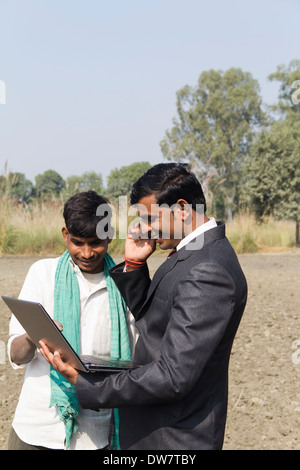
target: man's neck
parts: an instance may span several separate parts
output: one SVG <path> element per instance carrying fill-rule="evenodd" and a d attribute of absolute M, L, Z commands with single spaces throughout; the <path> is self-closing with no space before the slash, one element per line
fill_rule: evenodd
<path fill-rule="evenodd" d="M 217 225 L 215 220 L 214 218 L 210 219 L 209 218 L 205 216 L 202 223 L 200 223 L 196 224 L 195 229 L 190 231 L 176 246 L 177 250 L 181 248 L 187 244 L 192 240 L 197 237 L 201 234 L 205 233 L 204 232 L 213 228 Z"/>
<path fill-rule="evenodd" d="M 192 217 L 192 221 L 191 222 L 188 226 L 184 225 L 184 235 L 183 239 L 198 228 L 208 222 L 209 222 L 210 219 L 205 215 L 207 214 L 200 214 L 193 211 Z"/>

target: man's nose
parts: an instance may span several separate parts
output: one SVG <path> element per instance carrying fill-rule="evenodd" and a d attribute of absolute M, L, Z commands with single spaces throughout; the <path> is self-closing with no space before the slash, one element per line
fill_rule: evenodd
<path fill-rule="evenodd" d="M 88 245 L 84 245 L 82 248 L 82 257 L 86 258 L 87 259 L 93 256 L 93 251 L 92 247 L 91 247 Z"/>

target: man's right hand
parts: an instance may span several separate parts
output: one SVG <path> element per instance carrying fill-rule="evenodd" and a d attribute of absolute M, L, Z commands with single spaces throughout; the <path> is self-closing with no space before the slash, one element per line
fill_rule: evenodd
<path fill-rule="evenodd" d="M 12 341 L 11 345 L 11 349 L 10 353 L 12 362 L 19 366 L 23 364 L 28 364 L 33 358 L 35 354 L 36 349 L 35 345 L 27 333 L 25 333 L 17 337 Z M 59 322 L 55 320 L 55 323 L 60 331 L 63 331 L 63 325 Z"/>
<path fill-rule="evenodd" d="M 35 354 L 36 347 L 27 333 L 18 336 L 12 341 L 10 354 L 12 362 L 19 366 L 23 364 L 28 364 L 33 358 Z"/>
<path fill-rule="evenodd" d="M 125 244 L 125 258 L 134 261 L 138 262 L 142 262 L 146 261 L 149 256 L 155 251 L 156 247 L 156 241 L 151 239 L 145 238 L 141 238 L 140 236 L 141 230 L 139 224 L 134 227 L 131 227 L 128 233 L 127 238 Z"/>

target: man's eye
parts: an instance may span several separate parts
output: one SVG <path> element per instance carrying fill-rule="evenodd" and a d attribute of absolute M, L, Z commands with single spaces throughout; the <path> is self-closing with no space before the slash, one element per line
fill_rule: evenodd
<path fill-rule="evenodd" d="M 71 240 L 72 243 L 77 246 L 82 246 L 82 242 L 75 240 Z"/>
<path fill-rule="evenodd" d="M 96 247 L 101 245 L 101 241 L 99 239 L 96 243 L 96 241 L 89 244 L 91 245 L 89 246 Z"/>

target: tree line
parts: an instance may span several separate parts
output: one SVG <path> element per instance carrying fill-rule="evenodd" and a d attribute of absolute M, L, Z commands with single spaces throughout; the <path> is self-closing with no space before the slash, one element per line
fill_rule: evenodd
<path fill-rule="evenodd" d="M 26 178 L 25 174 L 17 172 L 9 172 L 5 175 L 0 176 L 0 195 L 5 195 L 10 199 L 18 203 L 30 204 L 40 200 L 45 201 L 55 198 L 61 198 L 65 200 L 78 192 L 84 191 L 93 190 L 100 194 L 104 195 L 113 202 L 117 200 L 119 196 L 128 195 L 132 185 L 145 171 L 151 167 L 150 162 L 138 162 L 130 165 L 114 169 L 109 174 L 106 187 L 104 187 L 102 174 L 92 171 L 86 172 L 79 176 L 75 175 L 68 177 L 65 180 L 57 171 L 50 169 L 35 177 L 35 184 Z"/>
<path fill-rule="evenodd" d="M 268 80 L 277 82 L 279 90 L 277 103 L 269 106 L 263 104 L 258 83 L 249 72 L 245 72 L 239 68 L 232 68 L 226 71 L 214 70 L 205 71 L 200 76 L 195 86 L 187 85 L 176 93 L 176 107 L 177 113 L 160 144 L 163 157 L 169 161 L 187 162 L 198 176 L 204 188 L 210 210 L 218 218 L 230 221 L 238 213 L 245 209 L 255 214 L 258 220 L 263 220 L 267 216 L 294 221 L 296 228 L 296 244 L 300 243 L 300 60 L 293 60 L 287 65 L 280 65 L 275 72 L 269 75 Z M 101 174 L 94 172 L 87 172 L 80 176 L 71 176 L 64 180 L 55 170 L 49 170 L 35 177 L 35 185 L 21 173 L 13 173 L 0 177 L 0 192 L 27 204 L 37 199 L 45 199 L 55 196 L 69 197 L 76 192 L 92 189 L 107 196 L 112 202 L 122 195 L 127 195 L 133 183 L 151 166 L 149 162 L 139 162 L 112 170 L 108 178 L 107 187 L 104 187 Z"/>

